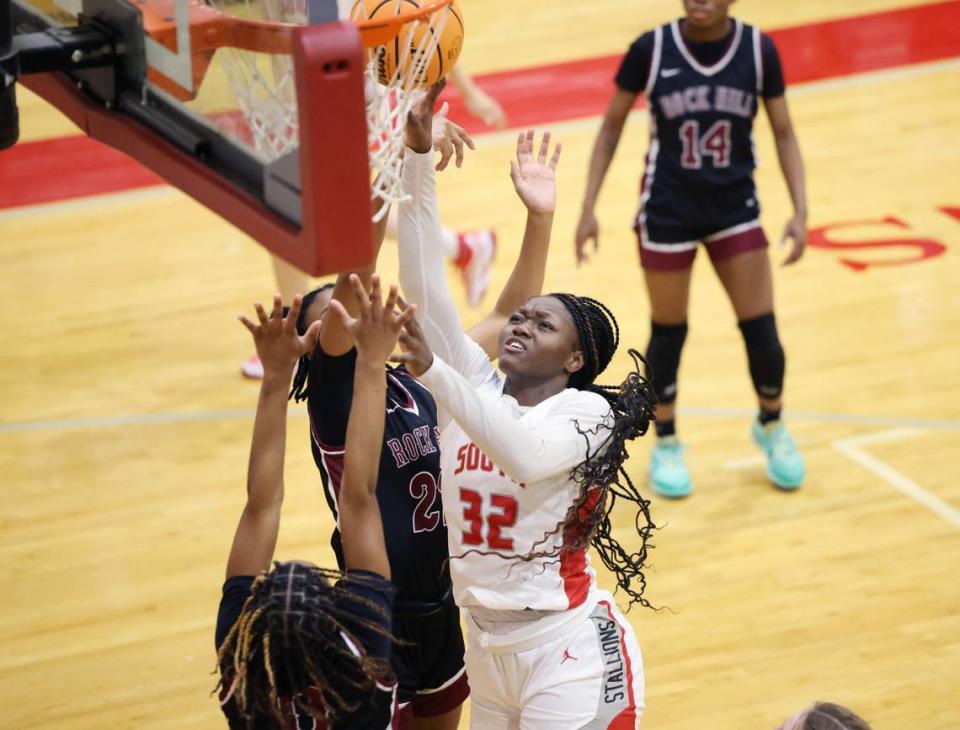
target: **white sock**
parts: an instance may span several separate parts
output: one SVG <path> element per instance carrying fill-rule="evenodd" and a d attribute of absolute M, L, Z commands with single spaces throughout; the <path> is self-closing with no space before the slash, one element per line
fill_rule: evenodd
<path fill-rule="evenodd" d="M 460 252 L 459 235 L 454 231 L 443 227 L 443 234 L 444 254 L 446 259 L 455 260 L 459 257 Z"/>

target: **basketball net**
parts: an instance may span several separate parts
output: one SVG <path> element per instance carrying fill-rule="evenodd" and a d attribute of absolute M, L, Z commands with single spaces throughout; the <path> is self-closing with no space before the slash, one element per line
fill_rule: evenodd
<path fill-rule="evenodd" d="M 399 53 L 394 74 L 385 84 L 378 81 L 377 58 L 385 50 L 383 45 L 368 48 L 365 75 L 365 94 L 373 221 L 379 221 L 387 214 L 390 205 L 403 199 L 401 170 L 406 115 L 423 94 L 417 80 L 423 76 L 436 49 L 450 10 L 448 5 L 426 17 L 403 24 L 397 37 Z M 218 53 L 219 62 L 225 71 L 231 89 L 244 120 L 246 129 L 238 131 L 251 142 L 256 153 L 268 163 L 299 147 L 299 130 L 294 70 L 291 56 L 271 55 L 224 47 Z M 223 13 L 276 22 L 307 24 L 306 0 L 207 0 Z M 367 20 L 365 3 L 359 1 L 347 12 L 340 2 L 340 15 L 356 22 Z M 388 0 L 396 3 L 398 13 L 403 0 Z M 430 27 L 418 33 L 420 24 Z"/>

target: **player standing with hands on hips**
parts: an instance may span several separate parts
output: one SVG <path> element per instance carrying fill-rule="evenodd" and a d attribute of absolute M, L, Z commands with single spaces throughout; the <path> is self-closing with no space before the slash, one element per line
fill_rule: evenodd
<path fill-rule="evenodd" d="M 781 419 L 785 358 L 774 317 L 772 275 L 753 177 L 755 162 L 752 139 L 753 122 L 761 98 L 774 133 L 779 162 L 793 202 L 794 214 L 787 224 L 780 244 L 792 243 L 783 265 L 792 264 L 802 256 L 806 240 L 807 211 L 803 162 L 786 103 L 784 79 L 776 48 L 768 36 L 728 15 L 733 0 L 684 0 L 685 17 L 643 34 L 630 47 L 616 75 L 617 86 L 593 149 L 576 240 L 577 263 L 587 262 L 587 241 L 598 247 L 599 224 L 594 213 L 597 196 L 638 93 L 646 94 L 651 114 L 651 137 L 635 230 L 651 308 L 651 335 L 646 354 L 659 401 L 656 417 L 657 442 L 650 458 L 651 487 L 659 494 L 680 499 L 692 493 L 691 480 L 676 433 L 674 416 L 680 355 L 687 333 L 687 313 L 692 266 L 699 241 L 703 243 L 733 306 L 746 347 L 751 378 L 759 400 L 759 416 L 752 426 L 752 437 L 767 457 L 767 476 L 779 489 L 799 489 L 805 476 L 803 459 Z"/>

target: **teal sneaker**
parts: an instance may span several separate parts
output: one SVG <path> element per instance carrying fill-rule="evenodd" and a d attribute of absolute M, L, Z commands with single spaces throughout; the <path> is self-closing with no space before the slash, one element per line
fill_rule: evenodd
<path fill-rule="evenodd" d="M 654 492 L 664 497 L 677 499 L 689 496 L 693 490 L 689 472 L 683 458 L 684 446 L 673 436 L 657 439 L 651 453 L 650 470 L 650 477 L 651 487 Z"/>
<path fill-rule="evenodd" d="M 793 439 L 782 422 L 778 420 L 763 426 L 757 421 L 752 422 L 751 437 L 764 453 L 767 459 L 766 473 L 771 482 L 780 489 L 793 490 L 800 488 L 806 475 L 803 459 Z"/>

